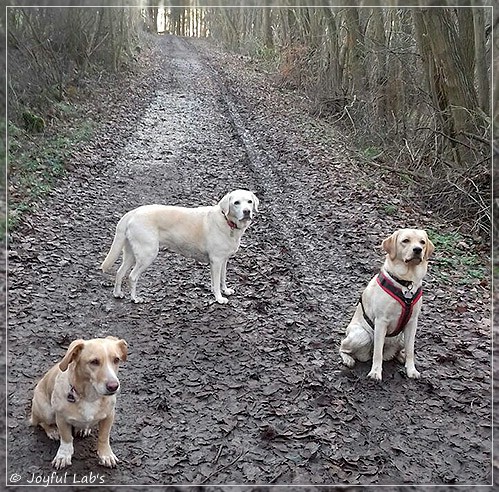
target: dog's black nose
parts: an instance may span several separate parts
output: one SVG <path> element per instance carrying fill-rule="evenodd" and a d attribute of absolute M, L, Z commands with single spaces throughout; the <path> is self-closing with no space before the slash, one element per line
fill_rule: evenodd
<path fill-rule="evenodd" d="M 244 217 L 250 217 L 251 211 L 247 209 L 246 209 L 242 211 L 244 212 L 243 213 Z"/>
<path fill-rule="evenodd" d="M 113 393 L 117 391 L 119 387 L 119 383 L 117 381 L 115 382 L 110 382 L 106 383 L 106 389 L 109 393 Z"/>
<path fill-rule="evenodd" d="M 422 248 L 420 247 L 414 247 L 413 250 L 414 254 L 418 254 L 417 255 L 421 254 L 422 250 Z"/>

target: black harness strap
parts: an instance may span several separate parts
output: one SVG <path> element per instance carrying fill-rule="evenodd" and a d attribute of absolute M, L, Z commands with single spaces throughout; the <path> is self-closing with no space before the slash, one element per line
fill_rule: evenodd
<path fill-rule="evenodd" d="M 375 326 L 373 321 L 367 316 L 364 305 L 363 306 L 362 296 L 361 294 L 359 301 L 361 308 L 362 308 L 363 316 L 365 320 L 372 329 L 374 330 Z"/>

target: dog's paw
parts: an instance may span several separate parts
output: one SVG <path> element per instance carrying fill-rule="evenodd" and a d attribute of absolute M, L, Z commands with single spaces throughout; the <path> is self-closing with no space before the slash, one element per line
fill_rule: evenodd
<path fill-rule="evenodd" d="M 223 290 L 224 294 L 229 295 L 231 295 L 235 293 L 235 290 L 231 288 L 227 288 Z"/>
<path fill-rule="evenodd" d="M 65 442 L 61 441 L 59 448 L 55 457 L 52 462 L 52 465 L 58 470 L 70 465 L 71 465 L 71 461 L 74 450 L 72 441 L 70 442 Z"/>
<path fill-rule="evenodd" d="M 410 368 L 412 369 L 406 369 L 407 376 L 410 378 L 417 379 L 421 378 L 420 377 L 420 373 L 414 368 Z"/>
<path fill-rule="evenodd" d="M 109 450 L 108 452 L 102 454 L 98 452 L 99 458 L 99 463 L 104 466 L 111 468 L 117 467 L 116 466 L 119 461 L 118 459 L 112 451 L 113 450 Z"/>
<path fill-rule="evenodd" d="M 140 297 L 136 297 L 131 300 L 136 304 L 140 304 L 145 302 L 146 301 L 142 298 Z"/>
<path fill-rule="evenodd" d="M 124 294 L 121 292 L 113 292 L 113 294 L 114 298 L 118 299 L 122 299 L 124 298 Z"/>
<path fill-rule="evenodd" d="M 382 379 L 381 371 L 375 370 L 374 369 L 369 372 L 368 377 L 369 378 L 374 380 L 381 381 Z"/>
<path fill-rule="evenodd" d="M 86 428 L 84 429 L 78 429 L 76 433 L 77 436 L 82 437 L 87 437 L 91 434 L 91 430 L 90 428 Z"/>
<path fill-rule="evenodd" d="M 399 363 L 404 364 L 406 361 L 406 357 L 405 350 L 403 349 L 401 349 L 398 353 L 396 357 L 396 358 Z"/>
<path fill-rule="evenodd" d="M 228 299 L 222 296 L 221 296 L 216 299 L 216 301 L 220 304 L 226 304 L 228 303 Z"/>
<path fill-rule="evenodd" d="M 347 354 L 342 352 L 340 352 L 341 357 L 344 365 L 350 368 L 353 368 L 356 362 L 354 358 Z"/>
<path fill-rule="evenodd" d="M 62 454 L 58 452 L 55 458 L 53 459 L 52 464 L 55 468 L 59 470 L 63 468 L 72 464 L 71 460 L 72 456 L 73 455 L 70 455 Z"/>

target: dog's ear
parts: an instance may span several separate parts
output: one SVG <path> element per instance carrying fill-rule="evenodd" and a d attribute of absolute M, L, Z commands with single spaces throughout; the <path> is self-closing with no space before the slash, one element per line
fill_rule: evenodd
<path fill-rule="evenodd" d="M 118 341 L 118 349 L 120 353 L 120 357 L 121 361 L 125 362 L 127 359 L 127 352 L 128 346 L 127 342 L 123 339 L 122 339 Z"/>
<path fill-rule="evenodd" d="M 85 341 L 83 339 L 79 339 L 72 342 L 69 347 L 65 355 L 59 364 L 59 367 L 63 372 L 67 370 L 69 364 L 79 356 L 84 346 Z"/>
<path fill-rule="evenodd" d="M 424 258 L 426 260 L 428 260 L 433 253 L 435 248 L 434 245 L 428 237 L 427 235 L 426 248 Z"/>
<path fill-rule="evenodd" d="M 395 260 L 397 256 L 397 241 L 398 231 L 397 231 L 390 236 L 382 241 L 382 247 L 385 252 L 388 253 L 391 260 Z"/>
<path fill-rule="evenodd" d="M 259 210 L 259 205 L 260 201 L 259 200 L 253 192 L 252 194 L 253 206 L 253 210 L 254 212 L 258 212 Z"/>
<path fill-rule="evenodd" d="M 229 213 L 230 203 L 230 199 L 231 193 L 227 193 L 219 202 L 218 204 L 222 210 L 225 215 L 226 215 Z"/>

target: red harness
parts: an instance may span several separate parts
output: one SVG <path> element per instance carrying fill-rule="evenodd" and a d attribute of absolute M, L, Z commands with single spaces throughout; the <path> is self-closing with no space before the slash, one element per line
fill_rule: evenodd
<path fill-rule="evenodd" d="M 381 271 L 376 278 L 377 283 L 381 288 L 401 305 L 402 309 L 397 326 L 394 332 L 386 335 L 388 337 L 394 337 L 401 333 L 410 319 L 412 315 L 414 305 L 422 298 L 422 286 L 419 287 L 414 294 L 411 294 L 409 290 L 406 294 L 398 287 Z M 364 318 L 371 328 L 374 330 L 375 324 L 367 315 L 364 308 L 361 295 L 359 302 L 362 308 Z M 412 282 L 402 281 L 397 278 L 397 281 L 408 287 L 412 286 Z"/>

